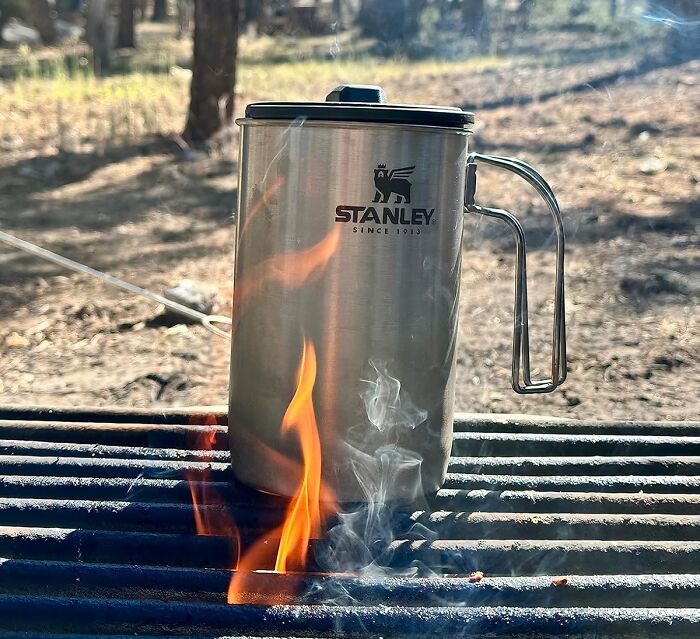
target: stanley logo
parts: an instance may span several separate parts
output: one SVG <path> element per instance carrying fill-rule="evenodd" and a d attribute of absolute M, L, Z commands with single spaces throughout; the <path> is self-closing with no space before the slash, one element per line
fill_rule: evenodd
<path fill-rule="evenodd" d="M 379 164 L 374 171 L 375 194 L 372 203 L 378 203 L 385 206 L 340 204 L 335 209 L 335 221 L 341 223 L 352 223 L 354 233 L 366 233 L 389 234 L 389 226 L 419 227 L 434 224 L 435 209 L 403 206 L 411 203 L 412 183 L 409 179 L 415 169 L 415 165 L 388 170 L 385 164 Z M 398 227 L 395 231 L 400 234 L 420 235 L 420 228 L 404 228 L 402 232 Z M 391 195 L 395 196 L 394 201 L 390 203 Z M 379 229 L 373 225 L 380 225 Z M 369 227 L 360 226 L 369 224 Z"/>

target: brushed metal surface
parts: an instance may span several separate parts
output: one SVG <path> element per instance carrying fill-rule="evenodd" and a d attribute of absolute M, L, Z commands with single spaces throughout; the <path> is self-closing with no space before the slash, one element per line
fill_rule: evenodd
<path fill-rule="evenodd" d="M 317 122 L 243 121 L 242 128 L 234 298 L 234 332 L 231 362 L 230 410 L 232 465 L 238 478 L 248 485 L 283 494 L 293 494 L 299 478 L 272 450 L 298 461 L 302 458 L 295 433 L 281 434 L 280 424 L 294 391 L 296 373 L 305 336 L 316 348 L 318 368 L 313 396 L 322 448 L 324 477 L 342 501 L 372 499 L 366 478 L 381 476 L 380 467 L 385 465 L 382 491 L 385 498 L 407 497 L 420 461 L 424 492 L 435 492 L 444 481 L 452 438 L 455 345 L 457 328 L 465 172 L 468 131 L 430 127 Z M 375 170 L 381 163 L 389 169 L 410 167 L 411 203 L 395 203 L 402 198 L 392 192 L 386 204 L 376 201 Z M 384 207 L 406 209 L 402 221 L 423 223 L 336 222 L 337 206 L 374 207 L 382 217 Z M 304 271 L 299 258 L 323 241 L 338 244 L 324 268 L 318 268 L 302 283 L 290 281 Z M 428 225 L 422 209 L 434 211 Z"/>

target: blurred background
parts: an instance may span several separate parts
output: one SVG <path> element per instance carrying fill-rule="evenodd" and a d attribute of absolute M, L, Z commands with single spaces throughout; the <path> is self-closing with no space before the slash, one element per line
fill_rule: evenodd
<path fill-rule="evenodd" d="M 339 83 L 381 84 L 391 102 L 456 105 L 477 113 L 472 150 L 519 157 L 538 167 L 558 195 L 567 228 L 567 318 L 569 334 L 569 381 L 551 396 L 517 396 L 510 389 L 514 247 L 506 226 L 473 216 L 466 219 L 458 360 L 457 410 L 644 419 L 697 419 L 700 393 L 697 314 L 700 127 L 700 2 L 694 0 L 57 0 L 0 0 L 0 229 L 159 293 L 166 291 L 209 312 L 230 313 L 235 224 L 238 129 L 231 121 L 249 102 L 261 100 L 320 100 Z M 0 244 L 0 404 L 165 406 L 226 403 L 229 343 L 149 303 Z M 546 371 L 553 296 L 553 242 L 550 217 L 535 193 L 497 172 L 480 170 L 480 202 L 513 210 L 527 226 L 534 361 Z"/>

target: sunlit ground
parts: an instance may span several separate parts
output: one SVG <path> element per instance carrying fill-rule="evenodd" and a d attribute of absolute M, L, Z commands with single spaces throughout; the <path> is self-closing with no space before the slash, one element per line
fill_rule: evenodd
<path fill-rule="evenodd" d="M 339 83 L 380 83 L 393 102 L 451 104 L 477 110 L 473 149 L 521 157 L 538 166 L 557 191 L 565 216 L 570 245 L 567 264 L 570 379 L 562 389 L 547 397 L 517 397 L 509 388 L 513 249 L 506 228 L 474 218 L 466 220 L 457 404 L 459 410 L 564 414 L 581 417 L 696 418 L 698 390 L 696 296 L 698 169 L 699 62 L 668 63 L 660 57 L 665 31 L 658 25 L 623 19 L 590 32 L 563 29 L 556 17 L 538 16 L 532 29 L 501 50 L 466 57 L 446 41 L 446 59 L 377 58 L 369 45 L 350 34 L 320 38 L 242 38 L 237 111 L 254 100 L 320 100 Z M 189 83 L 189 43 L 171 37 L 172 26 L 141 25 L 139 53 L 118 61 L 127 72 L 96 79 L 74 50 L 70 65 L 54 52 L 0 50 L 1 69 L 20 77 L 0 84 L 0 228 L 159 292 L 186 277 L 218 286 L 221 313 L 230 309 L 238 135 L 235 129 L 221 136 L 208 152 L 188 150 L 177 137 L 184 123 Z M 148 301 L 127 297 L 96 282 L 0 247 L 0 403 L 182 405 L 226 402 L 229 345 L 198 327 L 152 321 L 157 311 Z M 533 193 L 486 170 L 480 177 L 480 198 L 521 213 L 530 233 L 531 320 L 536 363 L 545 366 L 553 284 L 549 218 Z"/>

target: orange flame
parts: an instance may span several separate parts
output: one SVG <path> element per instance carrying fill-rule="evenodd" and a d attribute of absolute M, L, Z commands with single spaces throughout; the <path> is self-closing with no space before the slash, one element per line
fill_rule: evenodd
<path fill-rule="evenodd" d="M 239 428 L 239 433 L 250 446 L 263 451 L 279 471 L 299 479 L 299 485 L 287 511 L 284 522 L 258 539 L 244 555 L 240 556 L 240 535 L 236 524 L 228 514 L 225 501 L 213 492 L 208 481 L 195 482 L 195 473 L 188 474 L 194 510 L 195 524 L 198 534 L 226 536 L 235 542 L 236 558 L 232 565 L 233 573 L 227 596 L 228 603 L 293 603 L 295 593 L 290 585 L 287 591 L 262 592 L 260 580 L 250 579 L 255 571 L 270 570 L 280 573 L 305 569 L 308 553 L 309 541 L 320 536 L 325 508 L 332 509 L 335 501 L 333 491 L 321 480 L 321 446 L 312 398 L 317 369 L 315 349 L 311 341 L 305 338 L 297 376 L 296 390 L 282 420 L 281 433 L 295 432 L 299 438 L 302 455 L 302 466 L 263 443 L 233 421 L 228 428 Z M 297 288 L 321 274 L 337 250 L 341 231 L 337 226 L 319 242 L 307 249 L 270 257 L 251 268 L 247 276 L 236 283 L 234 294 L 233 327 L 249 299 L 262 291 L 267 284 L 276 283 L 289 288 Z M 267 197 L 282 186 L 283 182 L 276 182 L 253 208 L 247 222 L 264 206 Z M 215 433 L 206 433 L 198 443 L 203 450 L 211 450 L 215 442 Z"/>
<path fill-rule="evenodd" d="M 320 537 L 321 527 L 320 493 L 321 489 L 321 447 L 312 397 L 316 376 L 316 359 L 315 348 L 310 340 L 305 339 L 301 360 L 297 374 L 297 389 L 282 420 L 282 432 L 295 431 L 298 435 L 301 447 L 303 463 L 303 476 L 299 487 L 289 507 L 283 529 L 274 570 L 279 573 L 286 573 L 290 564 L 296 569 L 305 569 L 309 539 Z"/>
<path fill-rule="evenodd" d="M 303 570 L 306 566 L 310 540 L 321 536 L 323 515 L 321 501 L 322 494 L 326 499 L 332 494 L 321 480 L 321 446 L 312 398 L 317 369 L 315 349 L 311 340 L 305 339 L 297 375 L 297 384 L 295 393 L 282 420 L 281 429 L 283 433 L 294 432 L 298 435 L 302 453 L 303 465 L 300 483 L 287 511 L 283 524 L 259 539 L 243 557 L 230 583 L 227 599 L 229 603 L 260 603 L 273 604 L 290 603 L 293 599 L 293 592 L 255 592 L 249 585 L 251 573 L 256 570 L 265 569 L 284 574 L 291 570 Z M 275 558 L 275 544 L 277 549 Z"/>
<path fill-rule="evenodd" d="M 319 275 L 336 252 L 340 237 L 340 228 L 336 226 L 321 241 L 307 249 L 273 256 L 252 267 L 246 276 L 236 283 L 234 290 L 234 326 L 236 322 L 236 316 L 241 313 L 248 299 L 259 293 L 267 283 L 276 283 L 289 288 L 297 288 L 313 277 Z"/>
<path fill-rule="evenodd" d="M 233 564 L 234 568 L 238 565 L 240 550 L 240 534 L 237 526 L 229 513 L 227 503 L 211 488 L 211 468 L 207 467 L 199 473 L 189 470 L 185 474 L 192 500 L 196 531 L 198 535 L 213 536 L 223 536 L 230 539 L 235 549 Z M 206 430 L 198 435 L 194 450 L 211 451 L 215 448 L 217 434 L 215 430 Z M 215 425 L 216 419 L 212 416 L 206 420 L 206 425 L 210 426 Z"/>

